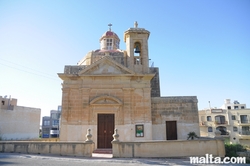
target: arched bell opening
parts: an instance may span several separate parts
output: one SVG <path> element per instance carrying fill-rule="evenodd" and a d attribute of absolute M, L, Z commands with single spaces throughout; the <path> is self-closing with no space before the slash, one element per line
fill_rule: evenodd
<path fill-rule="evenodd" d="M 141 43 L 139 42 L 135 42 L 134 45 L 134 64 L 137 65 L 142 65 L 141 50 Z"/>

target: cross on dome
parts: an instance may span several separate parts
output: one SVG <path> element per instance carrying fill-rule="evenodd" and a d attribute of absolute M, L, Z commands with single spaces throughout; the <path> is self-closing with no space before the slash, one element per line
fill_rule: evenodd
<path fill-rule="evenodd" d="M 110 24 L 112 23 L 108 24 L 109 28 L 109 31 L 111 31 L 111 28 L 112 24 Z"/>

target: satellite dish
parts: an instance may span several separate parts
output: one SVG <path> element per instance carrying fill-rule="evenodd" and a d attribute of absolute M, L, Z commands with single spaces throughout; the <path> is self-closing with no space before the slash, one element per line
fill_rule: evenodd
<path fill-rule="evenodd" d="M 234 104 L 241 104 L 236 100 L 235 99 Z"/>

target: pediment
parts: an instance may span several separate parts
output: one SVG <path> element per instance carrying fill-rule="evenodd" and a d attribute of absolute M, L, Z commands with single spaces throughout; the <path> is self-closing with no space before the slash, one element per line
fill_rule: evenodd
<path fill-rule="evenodd" d="M 122 65 L 118 63 L 110 58 L 108 57 L 110 56 L 106 56 L 104 57 L 98 61 L 90 65 L 84 69 L 78 74 L 81 75 L 113 75 L 130 74 L 134 74 L 134 72 Z"/>
<path fill-rule="evenodd" d="M 101 96 L 94 98 L 91 102 L 90 100 L 90 105 L 121 105 L 122 103 L 120 100 L 112 96 L 104 95 L 105 96 Z"/>

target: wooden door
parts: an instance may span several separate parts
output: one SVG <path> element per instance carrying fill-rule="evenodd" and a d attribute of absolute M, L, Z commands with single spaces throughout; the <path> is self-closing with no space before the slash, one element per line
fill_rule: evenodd
<path fill-rule="evenodd" d="M 113 136 L 114 130 L 114 114 L 98 114 L 98 134 L 97 147 L 100 148 L 112 148 L 112 146 L 111 142 L 113 139 L 112 134 Z"/>
<path fill-rule="evenodd" d="M 177 130 L 176 121 L 166 121 L 166 130 L 167 140 L 177 140 Z"/>

